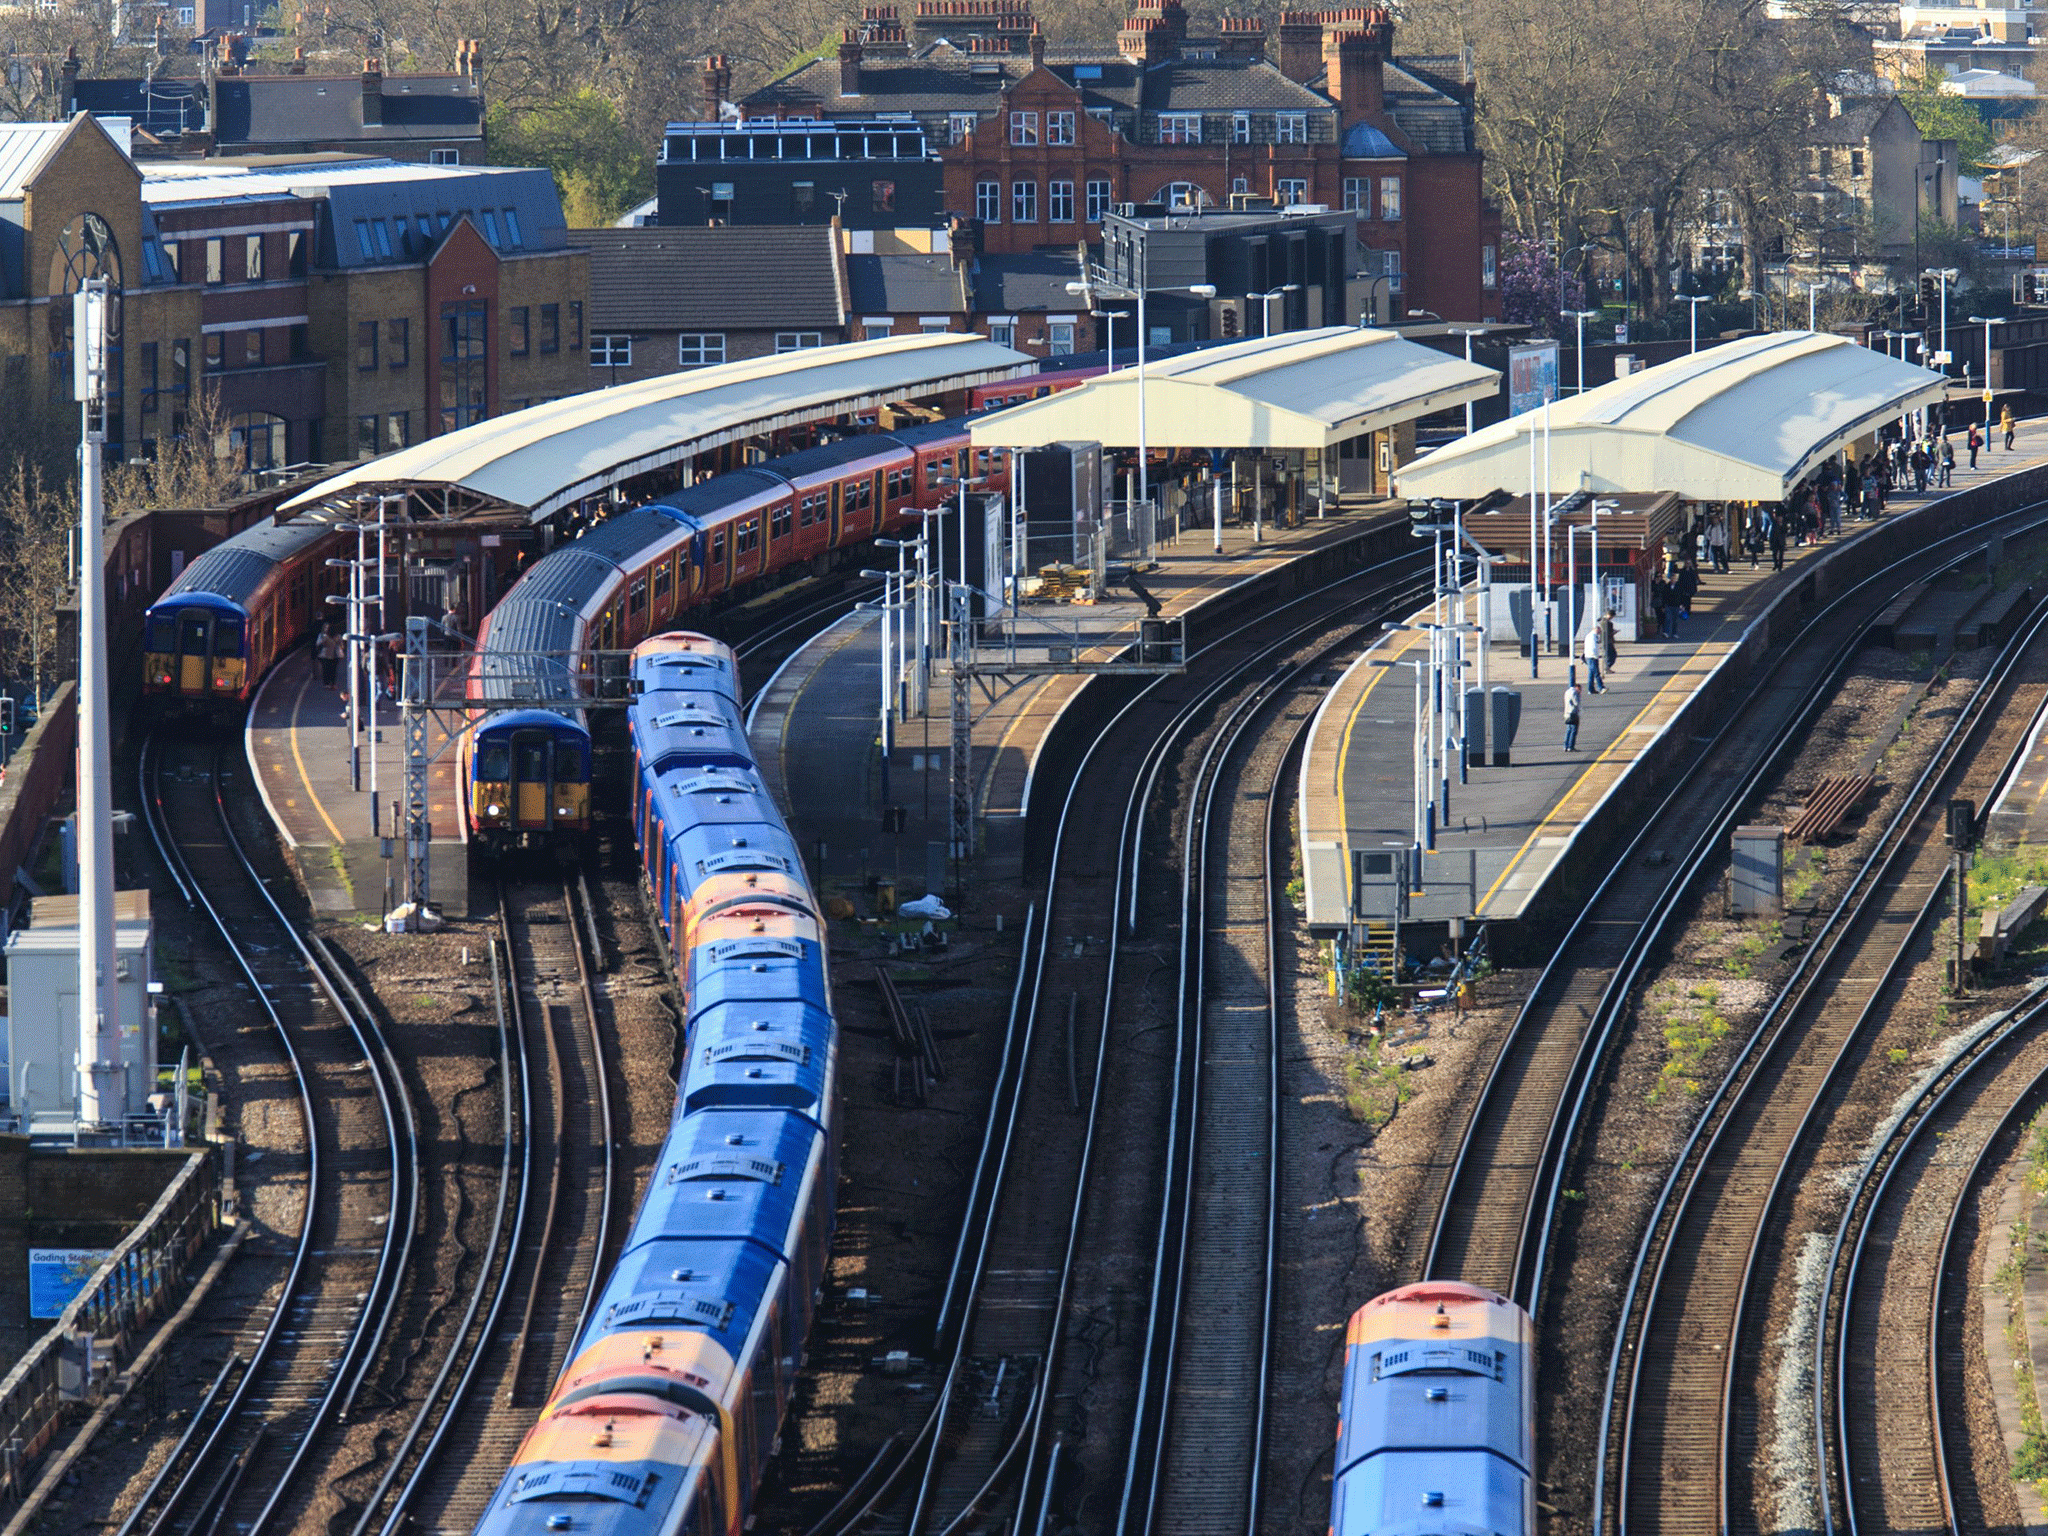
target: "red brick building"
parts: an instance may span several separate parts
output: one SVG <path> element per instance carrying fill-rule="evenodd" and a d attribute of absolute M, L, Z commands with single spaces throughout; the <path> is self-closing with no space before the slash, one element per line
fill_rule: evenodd
<path fill-rule="evenodd" d="M 1407 307 L 1459 321 L 1497 317 L 1497 214 L 1485 204 L 1469 74 L 1457 60 L 1395 58 L 1391 16 L 1378 8 L 1283 12 L 1271 35 L 1257 18 L 1225 18 L 1215 37 L 1191 37 L 1181 0 L 1144 0 L 1119 33 L 1115 52 L 1054 52 L 1022 0 L 916 0 L 909 29 L 895 4 L 870 4 L 833 59 L 812 61 L 743 100 L 749 116 L 836 118 L 909 113 L 941 157 L 948 211 L 977 224 L 983 251 L 1012 254 L 1099 240 L 1103 215 L 1120 205 L 1227 206 L 1233 197 L 1341 208 L 1356 215 L 1362 273 L 1387 276 Z"/>

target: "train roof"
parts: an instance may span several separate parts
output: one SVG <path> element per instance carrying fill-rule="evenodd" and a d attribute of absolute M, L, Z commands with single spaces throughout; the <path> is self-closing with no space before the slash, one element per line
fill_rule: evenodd
<path fill-rule="evenodd" d="M 914 424 L 893 429 L 887 435 L 908 447 L 920 449 L 933 442 L 948 439 L 960 439 L 964 442 L 966 424 L 979 416 L 993 414 L 991 410 L 965 416 L 945 418 L 937 421 Z"/>
<path fill-rule="evenodd" d="M 588 739 L 589 731 L 581 722 L 554 710 L 534 708 L 502 710 L 491 714 L 477 727 L 478 734 L 533 729 L 544 729 L 566 733 L 581 739 Z"/>
<path fill-rule="evenodd" d="M 650 504 L 608 517 L 589 528 L 573 542 L 555 551 L 557 555 L 569 550 L 604 559 L 621 568 L 629 568 L 638 564 L 643 551 L 678 534 L 682 528 L 681 520 L 657 504 Z"/>
<path fill-rule="evenodd" d="M 245 603 L 278 564 L 299 553 L 334 531 L 330 525 L 314 523 L 277 523 L 266 521 L 256 524 L 202 554 L 187 566 L 158 601 L 192 591 L 210 592 L 237 604 Z"/>
<path fill-rule="evenodd" d="M 861 434 L 792 453 L 771 461 L 767 466 L 775 474 L 790 480 L 870 459 L 904 453 L 905 447 L 891 434 Z"/>
<path fill-rule="evenodd" d="M 649 506 L 670 508 L 681 514 L 692 517 L 721 510 L 737 502 L 765 493 L 779 494 L 785 487 L 775 475 L 750 468 L 724 473 L 669 494 Z"/>
<path fill-rule="evenodd" d="M 579 545 L 570 545 L 534 564 L 492 612 L 488 640 L 491 649 L 567 651 L 571 643 L 573 623 L 590 599 L 619 579 L 616 566 L 583 550 Z"/>

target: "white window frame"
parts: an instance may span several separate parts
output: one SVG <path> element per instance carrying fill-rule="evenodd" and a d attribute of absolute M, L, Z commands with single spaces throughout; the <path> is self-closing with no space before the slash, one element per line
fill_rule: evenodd
<path fill-rule="evenodd" d="M 690 368 L 716 365 L 727 361 L 726 335 L 721 332 L 684 332 L 677 335 L 677 368 Z"/>
<path fill-rule="evenodd" d="M 1072 317 L 1048 319 L 1046 329 L 1048 356 L 1071 356 L 1075 350 L 1077 323 Z"/>
<path fill-rule="evenodd" d="M 460 150 L 456 148 L 435 147 L 430 149 L 429 164 L 435 166 L 452 166 L 461 164 Z"/>
<path fill-rule="evenodd" d="M 1343 210 L 1366 218 L 1370 218 L 1371 180 L 1367 177 L 1345 177 L 1342 181 Z"/>
<path fill-rule="evenodd" d="M 1036 146 L 1039 142 L 1039 115 L 1037 111 L 1014 110 L 1009 113 L 1009 141 L 1012 145 L 1025 146 Z"/>
<path fill-rule="evenodd" d="M 1011 183 L 1011 223 L 1021 225 L 1038 223 L 1039 201 L 1038 193 L 1039 185 L 1035 179 L 1019 178 Z"/>
<path fill-rule="evenodd" d="M 947 119 L 950 143 L 957 145 L 965 142 L 976 126 L 978 114 L 971 112 L 950 112 Z"/>
<path fill-rule="evenodd" d="M 1498 266 L 1497 247 L 1492 244 L 1484 244 L 1481 249 L 1482 265 L 1482 286 L 1489 291 L 1498 287 Z"/>
<path fill-rule="evenodd" d="M 1180 209 L 1197 210 L 1206 204 L 1206 192 L 1198 183 L 1183 180 L 1169 183 L 1163 190 L 1164 201 L 1169 209 Z"/>
<path fill-rule="evenodd" d="M 1306 203 L 1308 196 L 1308 182 L 1306 178 L 1276 178 L 1276 198 L 1282 207 L 1294 206 Z"/>
<path fill-rule="evenodd" d="M 995 344 L 1014 347 L 1016 343 L 1016 332 L 1017 320 L 1015 315 L 987 316 L 988 337 Z"/>
<path fill-rule="evenodd" d="M 1380 217 L 1383 221 L 1399 221 L 1402 217 L 1402 184 L 1400 176 L 1382 176 L 1380 180 L 1379 193 Z"/>
<path fill-rule="evenodd" d="M 1113 182 L 1106 178 L 1091 178 L 1086 182 L 1084 209 L 1087 223 L 1099 224 L 1108 213 L 1113 204 Z"/>
<path fill-rule="evenodd" d="M 1157 141 L 1161 144 L 1200 144 L 1202 140 L 1202 118 L 1199 112 L 1163 112 L 1158 115 Z"/>
<path fill-rule="evenodd" d="M 887 316 L 864 316 L 861 321 L 864 339 L 872 339 L 891 335 L 894 327 L 893 317 Z"/>
<path fill-rule="evenodd" d="M 976 199 L 977 217 L 985 224 L 1000 224 L 1002 220 L 1002 183 L 994 178 L 982 178 L 976 182 Z"/>
<path fill-rule="evenodd" d="M 817 348 L 823 345 L 822 331 L 782 331 L 775 334 L 775 353 L 779 353 Z"/>
<path fill-rule="evenodd" d="M 1307 112 L 1276 112 L 1275 117 L 1275 142 L 1285 144 L 1306 144 L 1308 140 Z"/>
<path fill-rule="evenodd" d="M 1232 142 L 1236 144 L 1248 144 L 1252 142 L 1251 114 L 1247 111 L 1239 111 L 1232 114 Z"/>
<path fill-rule="evenodd" d="M 1077 141 L 1077 114 L 1071 110 L 1047 111 L 1045 142 L 1049 145 L 1072 145 Z"/>
<path fill-rule="evenodd" d="M 1389 279 L 1389 288 L 1391 293 L 1401 293 L 1404 289 L 1404 277 L 1401 251 L 1391 248 L 1383 253 L 1384 269 Z"/>
<path fill-rule="evenodd" d="M 951 317 L 946 315 L 928 316 L 919 317 L 919 330 L 924 334 L 947 332 L 951 330 Z"/>
<path fill-rule="evenodd" d="M 1074 183 L 1070 180 L 1053 180 L 1047 184 L 1047 222 L 1057 224 L 1070 224 L 1075 222 L 1075 208 Z"/>
<path fill-rule="evenodd" d="M 589 337 L 588 354 L 590 365 L 595 368 L 628 367 L 632 365 L 632 336 L 628 333 L 613 333 L 593 332 Z"/>

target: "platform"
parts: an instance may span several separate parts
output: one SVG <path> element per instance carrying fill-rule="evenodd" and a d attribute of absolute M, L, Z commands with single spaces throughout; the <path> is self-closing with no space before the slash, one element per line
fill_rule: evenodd
<path fill-rule="evenodd" d="M 1468 782 L 1451 784 L 1449 821 L 1438 829 L 1436 852 L 1425 854 L 1423 893 L 1410 899 L 1408 921 L 1441 923 L 1453 917 L 1508 924 L 1529 916 L 1578 839 L 1617 802 L 1632 777 L 1654 778 L 1644 765 L 1740 648 L 1756 617 L 1802 578 L 1803 567 L 1859 540 L 1885 539 L 1898 517 L 1951 494 L 1936 490 L 1925 496 L 1894 496 L 1882 521 L 1845 523 L 1841 536 L 1786 551 L 1786 570 L 1774 573 L 1767 553 L 1754 571 L 1740 551 L 1725 576 L 1703 570 L 1691 617 L 1676 640 L 1621 640 L 1605 694 L 1585 693 L 1576 752 L 1563 751 L 1562 700 L 1569 658 L 1546 654 L 1533 681 L 1526 652 L 1496 644 L 1488 654 L 1488 684 L 1520 689 L 1523 717 L 1508 767 L 1471 767 Z M 1309 927 L 1327 933 L 1341 929 L 1351 908 L 1352 852 L 1395 853 L 1413 844 L 1413 670 L 1372 664 L 1402 655 L 1426 634 L 1392 633 L 1341 677 L 1318 712 L 1305 755 L 1299 802 Z M 2048 460 L 2048 422 L 2023 426 L 2014 453 L 1988 452 L 1974 475 L 1959 465 L 1952 490 L 1959 492 Z M 2029 755 L 2048 788 L 2048 750 Z"/>
<path fill-rule="evenodd" d="M 765 778 L 789 817 L 793 832 L 828 884 L 843 888 L 877 875 L 892 880 L 904 898 L 945 887 L 949 804 L 950 698 L 943 664 L 935 665 L 927 712 L 911 716 L 898 730 L 884 798 L 879 733 L 880 615 L 857 612 L 797 651 L 749 705 L 749 729 Z M 1022 830 L 1048 743 L 1063 714 L 1089 684 L 1085 675 L 1055 675 L 1010 682 L 994 679 L 975 699 L 973 778 L 983 841 L 974 873 L 983 880 L 1021 876 Z M 1268 526 L 1257 543 L 1250 528 L 1226 527 L 1220 557 L 1209 530 L 1191 531 L 1159 550 L 1158 565 L 1140 576 L 1168 618 L 1191 615 L 1314 554 L 1362 537 L 1368 527 L 1384 523 L 1385 503 L 1358 500 L 1328 520 L 1309 519 L 1293 530 Z M 1145 607 L 1120 590 L 1092 606 L 1026 604 L 1021 621 L 1024 637 L 1044 623 L 1077 624 L 1108 648 L 1129 642 Z M 902 806 L 906 829 L 898 835 L 882 831 L 881 807 Z"/>
<path fill-rule="evenodd" d="M 373 828 L 370 742 L 363 745 L 360 791 L 350 787 L 350 746 L 345 709 L 336 692 L 321 685 L 318 663 L 302 647 L 277 666 L 258 689 L 245 728 L 246 748 L 265 804 L 317 913 L 379 915 L 404 897 L 403 838 L 387 868 L 377 831 L 391 833 L 393 808 L 403 795 L 403 736 L 396 705 L 379 705 L 375 776 L 381 811 Z M 459 913 L 467 908 L 467 847 L 459 841 L 455 752 L 449 749 L 434 762 L 429 775 L 430 824 L 436 834 L 430 855 L 429 882 L 434 904 Z M 429 723 L 429 750 L 439 753 L 447 738 L 438 724 Z M 387 901 L 387 875 L 396 882 Z"/>

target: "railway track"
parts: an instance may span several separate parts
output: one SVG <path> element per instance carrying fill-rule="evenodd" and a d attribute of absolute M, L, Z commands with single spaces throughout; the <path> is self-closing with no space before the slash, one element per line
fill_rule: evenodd
<path fill-rule="evenodd" d="M 304 1154 L 283 1175 L 267 1170 L 272 1188 L 296 1185 L 299 1196 L 290 1267 L 276 1295 L 245 1322 L 226 1370 L 120 1528 L 121 1536 L 289 1530 L 325 1519 L 325 1452 L 355 1406 L 378 1357 L 399 1298 L 419 1212 L 419 1141 L 411 1100 L 378 1022 L 330 951 L 291 919 L 272 896 L 234 831 L 225 792 L 234 775 L 219 748 L 150 739 L 141 756 L 141 797 L 153 839 L 184 900 L 209 919 L 272 1030 L 291 1073 Z"/>
<path fill-rule="evenodd" d="M 1298 650 L 1333 650 L 1332 625 L 1358 625 L 1423 600 L 1428 574 L 1418 551 L 1289 601 L 1211 642 L 1187 674 L 1162 678 L 1137 691 L 1091 743 L 1067 791 L 1054 835 L 1044 898 L 1033 910 L 962 1230 L 935 1326 L 935 1353 L 946 1365 L 935 1407 L 918 1433 L 891 1447 L 813 1532 L 964 1532 L 1050 1519 L 1087 1416 L 1079 1398 L 1100 1363 L 1091 1348 L 1072 1369 L 1075 1298 L 1095 1201 L 1106 1198 L 1097 1165 L 1112 1075 L 1132 1053 L 1119 1019 L 1119 976 L 1145 818 L 1168 767 L 1207 715 Z M 1172 1081 L 1157 1072 L 1145 1105 L 1118 1100 L 1118 1115 L 1148 1125 L 1156 1107 L 1161 1153 Z M 1151 1188 L 1158 1171 L 1118 1163 L 1117 1189 Z M 1124 1448 L 1116 1429 L 1101 1444 Z"/>
<path fill-rule="evenodd" d="M 590 923 L 589 891 L 580 877 L 500 885 L 492 958 L 503 1086 L 504 1136 L 490 1238 L 477 1266 L 455 1341 L 352 1531 L 458 1536 L 472 1529 L 534 1420 L 588 1315 L 612 1252 L 619 1177 L 613 1147 L 610 1083 L 594 977 L 603 956 Z"/>
<path fill-rule="evenodd" d="M 1730 711 L 1707 740 L 1695 743 L 1677 779 L 1586 902 L 1525 1001 L 1482 1087 L 1449 1166 L 1417 1206 L 1431 1226 L 1414 1247 L 1424 1254 L 1420 1275 L 1484 1285 L 1516 1300 L 1542 1323 L 1543 1285 L 1566 1158 L 1576 1140 L 1600 1065 L 1628 1014 L 1632 993 L 1704 870 L 1724 855 L 1728 834 L 1754 796 L 1820 710 L 1867 635 L 1881 594 L 1927 574 L 1929 557 L 1969 559 L 1972 535 L 1960 535 L 1887 566 L 1816 611 L 1773 655 L 1738 711 Z M 2044 526 L 2037 520 L 2011 532 Z"/>
<path fill-rule="evenodd" d="M 1596 1529 L 1604 1529 L 1610 1457 L 1614 1477 L 1613 1512 L 1621 1531 L 1719 1532 L 1729 1528 L 1731 1469 L 1741 1435 L 1754 1433 L 1754 1405 L 1741 1378 L 1751 1302 L 1767 1247 L 1781 1237 L 1771 1218 L 1797 1180 L 1810 1135 L 1845 1095 L 1856 1046 L 1889 1011 L 1929 916 L 1941 897 L 1948 856 L 1942 837 L 1942 802 L 1982 769 L 1975 755 L 2026 651 L 2048 626 L 2048 610 L 2037 608 L 1966 700 L 1952 726 L 1803 955 L 1705 1109 L 1660 1194 L 1630 1280 L 1609 1370 L 1595 1501 Z"/>

